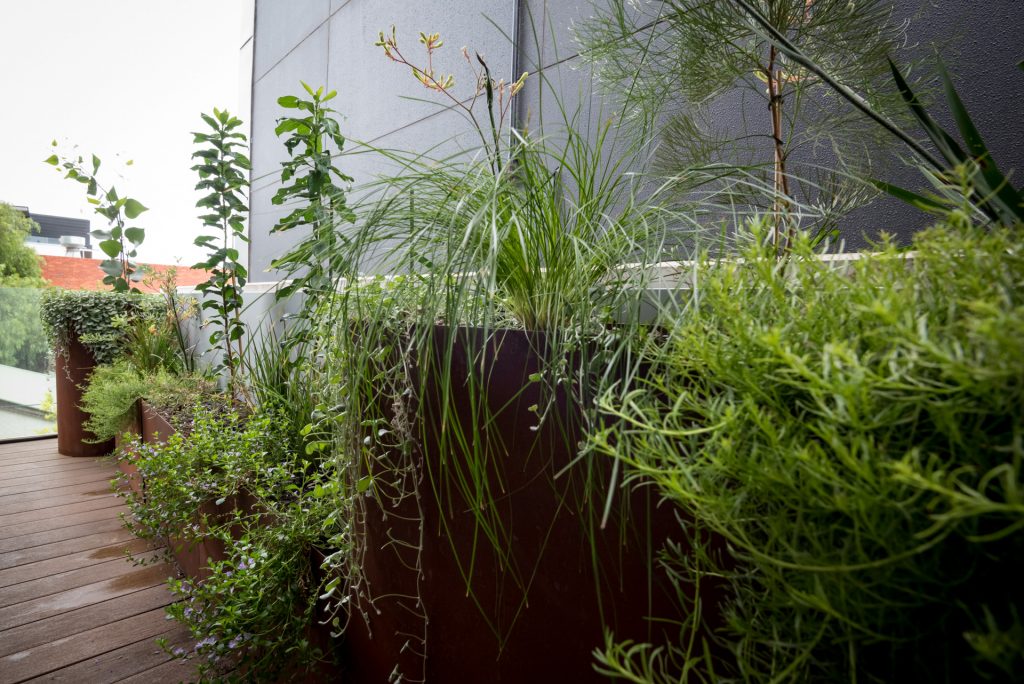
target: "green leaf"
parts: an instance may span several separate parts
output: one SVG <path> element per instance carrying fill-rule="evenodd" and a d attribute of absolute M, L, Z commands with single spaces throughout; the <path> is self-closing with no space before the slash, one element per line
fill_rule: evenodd
<path fill-rule="evenodd" d="M 143 228 L 135 227 L 131 227 L 124 230 L 124 236 L 135 245 L 139 245 L 142 244 L 145 238 L 145 231 Z"/>
<path fill-rule="evenodd" d="M 132 199 L 127 199 L 124 206 L 125 210 L 125 215 L 130 219 L 134 219 L 149 209 L 136 200 Z"/>
<path fill-rule="evenodd" d="M 1011 224 L 1017 220 L 1024 220 L 1024 210 L 1021 206 L 1021 197 L 1012 187 L 1002 172 L 1000 172 L 981 135 L 974 124 L 957 92 L 945 65 L 940 60 L 939 68 L 948 104 L 967 147 L 976 162 L 987 187 L 982 188 L 982 192 L 995 207 L 1004 222 Z"/>
<path fill-rule="evenodd" d="M 59 157 L 55 154 L 44 160 L 44 163 L 49 164 L 56 167 L 59 163 Z"/>
<path fill-rule="evenodd" d="M 289 95 L 278 98 L 278 104 L 283 107 L 293 109 L 298 107 L 299 97 Z"/>
<path fill-rule="evenodd" d="M 956 165 L 967 161 L 967 156 L 954 139 L 931 118 L 911 88 L 894 62 L 890 58 L 889 63 L 891 72 L 901 96 L 911 112 L 928 135 L 937 149 L 943 154 L 949 164 Z"/>
<path fill-rule="evenodd" d="M 113 259 L 119 255 L 121 251 L 121 245 L 119 241 L 115 240 L 104 240 L 99 243 L 99 247 L 105 254 Z M 118 272 L 120 272 L 120 266 L 118 266 Z"/>
<path fill-rule="evenodd" d="M 880 190 L 910 205 L 931 213 L 946 214 L 949 210 L 949 206 L 938 200 L 930 198 L 882 181 L 870 179 L 869 182 Z"/>
<path fill-rule="evenodd" d="M 120 262 L 112 259 L 101 262 L 100 267 L 103 272 L 112 277 L 120 277 L 122 270 Z"/>

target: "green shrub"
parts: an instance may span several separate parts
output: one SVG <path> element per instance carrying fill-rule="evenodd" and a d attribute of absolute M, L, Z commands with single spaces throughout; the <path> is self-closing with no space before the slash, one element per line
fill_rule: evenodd
<path fill-rule="evenodd" d="M 126 487 L 120 488 L 130 508 L 130 527 L 139 538 L 159 540 L 171 537 L 189 543 L 212 537 L 224 543 L 229 560 L 210 564 L 211 575 L 201 583 L 172 580 L 171 588 L 182 600 L 168 607 L 168 613 L 188 627 L 198 643 L 191 651 L 171 649 L 176 657 L 206 656 L 210 663 L 199 666 L 205 675 L 210 664 L 238 665 L 237 678 L 249 681 L 279 681 L 282 674 L 294 675 L 314 666 L 325 655 L 309 642 L 307 628 L 312 624 L 314 607 L 321 587 L 310 560 L 310 548 L 333 534 L 334 487 L 326 473 L 315 472 L 308 463 L 287 450 L 287 425 L 276 415 L 241 416 L 233 412 L 213 412 L 199 407 L 188 436 L 176 433 L 163 445 L 135 444 L 121 455 L 137 465 L 146 489 L 144 497 Z M 256 500 L 255 510 L 231 509 L 230 500 L 242 491 Z M 219 514 L 209 517 L 200 511 L 202 504 L 212 504 Z"/>
<path fill-rule="evenodd" d="M 161 297 L 124 293 L 81 291 L 51 289 L 43 292 L 41 303 L 41 317 L 45 334 L 50 348 L 59 351 L 65 350 L 72 336 L 76 336 L 93 355 L 97 363 L 110 363 L 122 353 L 124 339 L 119 326 L 121 321 L 139 318 L 153 319 L 161 315 L 164 305 Z"/>
<path fill-rule="evenodd" d="M 97 441 L 102 442 L 118 436 L 130 426 L 136 401 L 144 398 L 164 413 L 172 416 L 191 412 L 204 396 L 212 396 L 213 383 L 204 377 L 192 375 L 177 375 L 160 368 L 147 372 L 140 372 L 131 361 L 120 359 L 109 365 L 99 365 L 90 376 L 82 396 L 82 409 L 90 415 L 85 424 L 86 429 L 93 433 Z"/>
<path fill-rule="evenodd" d="M 1019 681 L 1024 675 L 1024 592 L 1018 576 L 1024 560 L 1024 260 L 1018 231 L 981 232 L 963 225 L 937 227 L 916 237 L 914 257 L 883 244 L 880 253 L 843 266 L 828 265 L 800 245 L 791 260 L 778 260 L 754 249 L 742 261 L 703 264 L 688 314 L 676 323 L 646 387 L 603 397 L 601 405 L 617 427 L 593 435 L 592 446 L 624 461 L 636 482 L 653 482 L 668 501 L 679 507 L 695 550 L 665 549 L 665 562 L 685 576 L 720 583 L 724 614 L 714 637 L 731 655 L 714 661 L 714 676 L 679 644 L 666 649 L 613 642 L 598 656 L 601 670 L 620 676 L 677 681 L 679 669 L 703 670 L 707 679 L 735 678 L 747 681 Z"/>
<path fill-rule="evenodd" d="M 44 373 L 48 366 L 48 351 L 40 320 L 39 312 L 41 292 L 46 283 L 40 279 L 0 275 L 0 320 L 3 324 L 0 328 L 0 365 L 6 365 Z"/>
<path fill-rule="evenodd" d="M 91 375 L 82 396 L 82 408 L 89 416 L 84 427 L 93 433 L 97 442 L 104 442 L 117 436 L 130 427 L 137 400 L 145 395 L 150 384 L 149 379 L 140 374 L 126 361 L 118 361 L 111 365 L 99 365 Z"/>

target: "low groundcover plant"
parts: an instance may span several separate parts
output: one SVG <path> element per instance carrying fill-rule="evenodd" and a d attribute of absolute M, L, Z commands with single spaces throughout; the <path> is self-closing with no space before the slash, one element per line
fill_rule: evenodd
<path fill-rule="evenodd" d="M 168 607 L 168 613 L 189 628 L 196 641 L 195 648 L 167 647 L 175 657 L 197 657 L 201 676 L 227 679 L 270 681 L 280 676 L 297 676 L 327 656 L 308 637 L 321 584 L 309 551 L 330 534 L 331 487 L 315 469 L 287 449 L 279 417 L 270 413 L 244 416 L 228 411 L 211 412 L 199 407 L 188 436 L 176 432 L 165 444 L 133 444 L 121 456 L 133 460 L 145 484 L 145 494 L 121 488 L 131 511 L 125 522 L 137 536 L 183 547 L 214 539 L 224 545 L 226 560 L 210 559 L 207 576 L 202 581 L 171 579 L 170 588 L 181 600 Z M 233 503 L 242 494 L 254 503 L 246 507 Z"/>

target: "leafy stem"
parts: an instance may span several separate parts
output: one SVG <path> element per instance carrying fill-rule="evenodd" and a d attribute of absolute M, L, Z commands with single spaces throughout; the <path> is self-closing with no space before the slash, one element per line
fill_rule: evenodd
<path fill-rule="evenodd" d="M 208 250 L 207 258 L 194 266 L 211 272 L 208 280 L 198 285 L 196 289 L 210 296 L 202 304 L 203 310 L 211 310 L 218 325 L 208 338 L 211 345 L 224 353 L 217 369 L 227 372 L 231 399 L 239 391 L 244 391 L 238 376 L 243 359 L 242 340 L 246 330 L 241 317 L 247 270 L 239 260 L 239 251 L 232 243 L 247 242 L 245 219 L 248 213 L 246 198 L 250 161 L 244 153 L 246 138 L 238 129 L 242 121 L 226 112 L 215 108 L 212 115 L 201 115 L 211 132 L 194 132 L 194 143 L 207 145 L 191 155 L 200 162 L 191 168 L 200 176 L 195 189 L 209 192 L 195 206 L 209 211 L 199 217 L 205 226 L 219 231 L 219 235 L 202 235 L 195 240 L 195 244 Z"/>
<path fill-rule="evenodd" d="M 44 162 L 64 171 L 64 177 L 86 185 L 87 201 L 95 207 L 95 212 L 104 217 L 110 226 L 110 230 L 96 229 L 91 234 L 101 239 L 99 246 L 107 257 L 99 266 L 105 274 L 102 282 L 117 292 L 138 291 L 134 284 L 144 277 L 134 261 L 137 255 L 137 248 L 145 240 L 145 229 L 126 225 L 128 220 L 133 220 L 148 209 L 138 201 L 128 197 L 119 197 L 115 187 L 106 188 L 98 181 L 97 174 L 102 162 L 95 154 L 91 155 L 90 170 L 83 156 L 66 157 L 53 154 Z M 54 139 L 52 146 L 58 146 Z"/>

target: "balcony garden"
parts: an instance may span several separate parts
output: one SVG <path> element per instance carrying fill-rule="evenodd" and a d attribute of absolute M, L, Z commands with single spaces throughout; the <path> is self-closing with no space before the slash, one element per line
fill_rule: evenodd
<path fill-rule="evenodd" d="M 254 296 L 244 260 L 250 167 L 241 120 L 223 110 L 204 115 L 193 138 L 207 281 L 189 293 L 168 282 L 158 296 L 135 292 L 143 204 L 103 185 L 100 160 L 57 152 L 47 161 L 83 189 L 107 225 L 99 236 L 110 293 L 46 292 L 40 318 L 57 363 L 59 441 L 64 454 L 113 452 L 133 534 L 167 548 L 180 568 L 168 614 L 191 631 L 195 646 L 164 645 L 209 681 L 498 681 L 1019 681 L 1024 675 L 1024 597 L 1016 581 L 1024 556 L 1024 200 L 1011 173 L 1001 173 L 941 62 L 936 91 L 898 60 L 902 34 L 879 2 L 680 3 L 645 38 L 628 3 L 612 2 L 577 32 L 582 48 L 620 110 L 598 119 L 569 106 L 541 73 L 505 82 L 472 50 L 453 55 L 436 33 L 407 45 L 400 28 L 379 34 L 380 59 L 413 74 L 409 90 L 461 113 L 475 142 L 452 154 L 375 148 L 345 130 L 336 92 L 305 83 L 280 97 L 276 134 L 287 153 L 274 203 L 284 210 L 273 230 L 301 236 L 274 263 L 282 277 L 270 293 Z M 909 245 L 884 236 L 859 253 L 843 253 L 845 213 L 881 192 L 932 214 Z M 739 90 L 762 99 L 764 121 L 727 134 L 703 125 L 701 111 L 674 101 L 709 102 Z M 868 153 L 879 139 L 930 184 L 926 191 L 886 183 Z M 535 128 L 510 125 L 517 98 L 528 87 L 552 93 Z M 375 178 L 350 178 L 346 164 L 357 155 L 374 155 L 391 170 Z M 457 83 L 442 64 L 466 59 L 477 82 Z M 830 168 L 801 155 L 805 146 L 829 144 Z"/>

